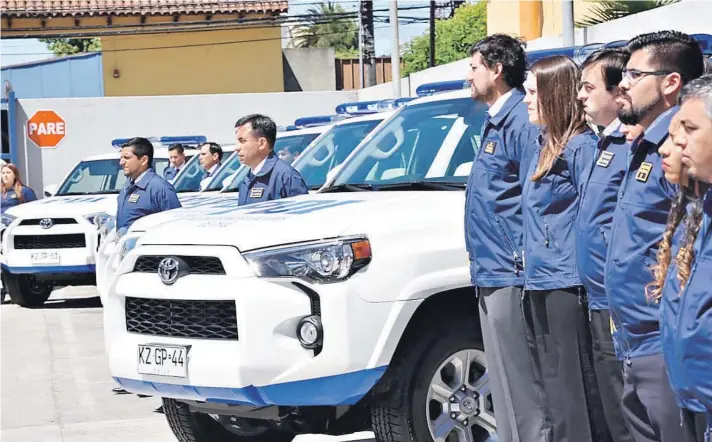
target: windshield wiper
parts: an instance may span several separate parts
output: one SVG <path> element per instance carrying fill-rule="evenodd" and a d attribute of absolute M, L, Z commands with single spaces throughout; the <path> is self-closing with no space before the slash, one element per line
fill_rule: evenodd
<path fill-rule="evenodd" d="M 366 184 L 351 184 L 345 183 L 340 185 L 331 186 L 321 191 L 320 193 L 328 193 L 348 191 L 349 192 L 357 192 L 370 191 L 374 190 L 373 186 Z"/>
<path fill-rule="evenodd" d="M 322 185 L 313 185 L 308 187 L 309 190 L 318 190 L 322 187 L 324 186 Z"/>
<path fill-rule="evenodd" d="M 112 194 L 118 194 L 120 190 L 113 190 L 111 191 L 89 192 L 68 192 L 55 195 L 58 196 L 70 196 L 87 195 L 91 195 Z"/>
<path fill-rule="evenodd" d="M 466 188 L 466 183 L 462 182 L 443 182 L 419 180 L 417 181 L 412 181 L 397 183 L 386 184 L 377 186 L 377 190 L 451 190 L 458 190 Z"/>

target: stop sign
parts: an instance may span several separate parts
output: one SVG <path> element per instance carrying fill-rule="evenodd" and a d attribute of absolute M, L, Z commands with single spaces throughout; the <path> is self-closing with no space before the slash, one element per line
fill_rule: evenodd
<path fill-rule="evenodd" d="M 66 124 L 64 119 L 52 110 L 38 110 L 27 122 L 27 137 L 35 143 L 39 148 L 55 148 L 62 142 L 66 135 Z"/>

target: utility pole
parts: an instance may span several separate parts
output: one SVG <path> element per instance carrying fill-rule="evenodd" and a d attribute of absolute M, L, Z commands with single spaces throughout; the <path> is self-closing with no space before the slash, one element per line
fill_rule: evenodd
<path fill-rule="evenodd" d="M 573 0 L 562 0 L 562 17 L 563 39 L 563 44 L 565 47 L 574 46 L 575 41 L 574 34 L 574 21 Z"/>
<path fill-rule="evenodd" d="M 430 18 L 429 16 L 430 25 L 429 35 L 430 39 L 430 52 L 429 67 L 435 67 L 435 9 L 436 5 L 434 0 L 430 0 Z"/>
<path fill-rule="evenodd" d="M 359 62 L 359 69 L 360 89 L 363 89 L 365 80 L 364 77 L 364 69 L 363 56 L 364 58 L 363 49 L 363 27 L 362 8 L 361 4 L 363 0 L 359 0 L 358 11 L 358 40 Z"/>
<path fill-rule="evenodd" d="M 397 99 L 401 97 L 400 65 L 398 17 L 398 9 L 397 0 L 391 0 L 390 9 L 390 20 L 392 32 L 392 45 L 393 45 L 391 58 L 392 72 L 393 98 Z"/>
<path fill-rule="evenodd" d="M 361 24 L 363 40 L 362 46 L 363 54 L 364 73 L 365 81 L 365 86 L 368 87 L 376 85 L 375 53 L 374 38 L 373 13 L 373 2 L 369 0 L 360 1 Z"/>

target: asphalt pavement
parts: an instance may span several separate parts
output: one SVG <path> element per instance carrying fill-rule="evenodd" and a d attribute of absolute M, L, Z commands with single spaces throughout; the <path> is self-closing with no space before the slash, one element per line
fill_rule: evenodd
<path fill-rule="evenodd" d="M 57 290 L 42 308 L 28 309 L 9 304 L 0 306 L 0 398 L 0 441 L 5 442 L 112 442 L 117 441 L 166 442 L 176 441 L 160 409 L 160 399 L 151 397 L 141 398 L 132 394 L 116 395 L 111 391 L 116 385 L 111 378 L 104 349 L 102 325 L 102 308 L 94 287 L 75 287 Z M 350 441 L 373 442 L 372 433 L 360 433 L 343 437 L 331 437 L 320 435 L 301 435 L 294 442 L 335 442 Z"/>

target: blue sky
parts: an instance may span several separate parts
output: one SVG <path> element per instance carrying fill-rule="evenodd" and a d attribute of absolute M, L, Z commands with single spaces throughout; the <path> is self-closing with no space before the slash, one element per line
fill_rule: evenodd
<path fill-rule="evenodd" d="M 51 58 L 52 54 L 44 44 L 35 39 L 3 39 L 0 43 L 0 63 L 4 66 Z M 375 46 L 377 55 L 391 54 L 392 46 L 391 30 L 388 24 L 374 23 Z M 400 23 L 399 28 L 399 40 L 401 45 L 416 36 L 421 35 L 428 31 L 428 22 L 422 23 Z M 313 0 L 290 0 L 290 14 L 303 14 L 317 2 Z M 414 10 L 400 11 L 400 15 L 410 17 L 420 17 L 427 18 L 429 14 L 428 7 Z M 422 0 L 400 0 L 398 3 L 399 7 L 410 7 L 427 6 L 430 2 Z M 348 11 L 355 11 L 358 5 L 358 0 L 335 0 Z M 389 0 L 374 0 L 374 10 L 382 9 L 387 10 L 390 4 Z M 374 13 L 380 16 L 388 16 L 388 11 Z"/>

